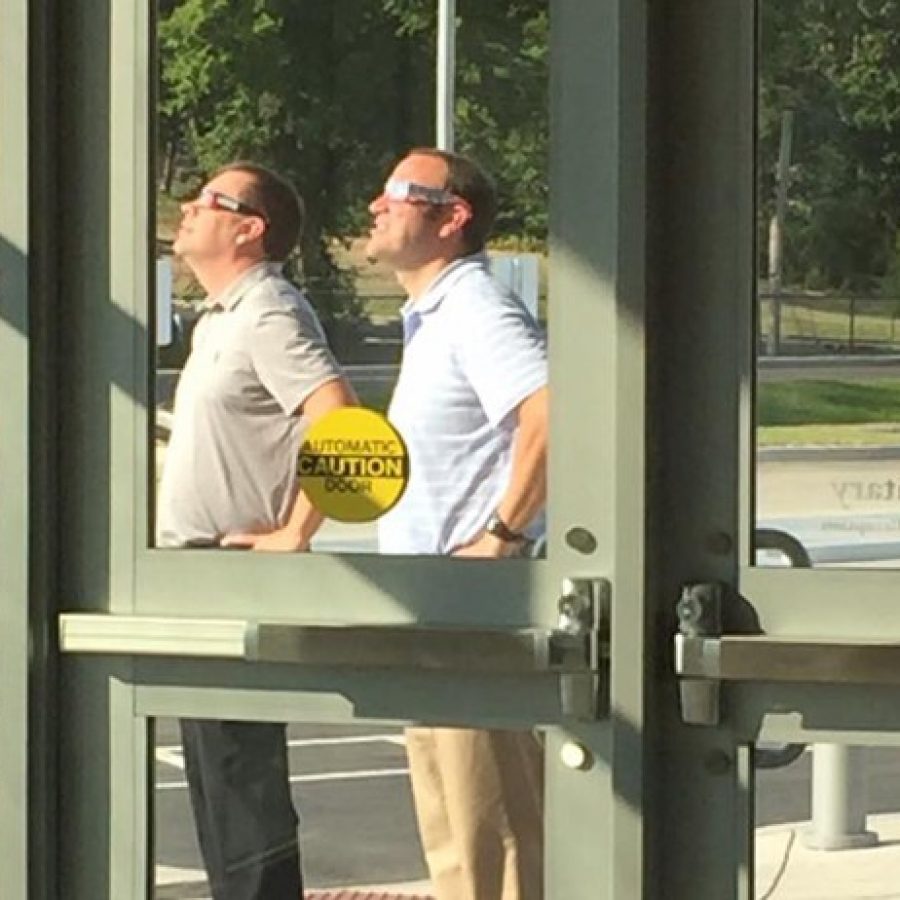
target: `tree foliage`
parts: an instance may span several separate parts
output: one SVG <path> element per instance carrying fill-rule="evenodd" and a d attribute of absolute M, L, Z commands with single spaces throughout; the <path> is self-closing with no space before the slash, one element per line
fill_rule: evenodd
<path fill-rule="evenodd" d="M 159 0 L 161 186 L 174 192 L 230 159 L 250 157 L 282 170 L 296 183 L 308 204 L 309 220 L 302 256 L 307 276 L 340 286 L 341 278 L 329 254 L 335 240 L 363 233 L 368 222 L 367 205 L 394 159 L 409 146 L 433 143 L 436 0 Z M 761 237 L 774 207 L 776 164 L 783 111 L 793 109 L 795 122 L 785 247 L 786 283 L 824 288 L 896 290 L 900 285 L 898 234 L 900 210 L 900 0 L 762 0 L 759 67 L 759 202 Z M 497 178 L 501 200 L 497 231 L 499 237 L 541 243 L 547 230 L 549 0 L 458 0 L 456 133 L 458 148 L 479 158 Z"/>
<path fill-rule="evenodd" d="M 900 0 L 767 0 L 762 5 L 760 55 L 760 190 L 762 223 L 771 215 L 782 111 L 793 110 L 795 119 L 785 252 L 788 280 L 808 286 L 870 291 L 882 284 L 886 289 L 897 264 L 897 234 L 900 211 Z"/>
<path fill-rule="evenodd" d="M 184 0 L 171 6 L 159 21 L 161 145 L 178 155 L 180 174 L 203 173 L 232 158 L 251 157 L 279 167 L 294 179 L 310 206 L 313 234 L 335 236 L 362 227 L 366 204 L 393 159 L 409 145 L 433 143 L 435 0 L 331 0 L 325 4 L 290 0 Z M 547 0 L 484 5 L 471 0 L 459 10 L 457 126 L 460 148 L 476 154 L 499 175 L 504 201 L 500 227 L 538 238 L 546 225 L 547 61 Z"/>

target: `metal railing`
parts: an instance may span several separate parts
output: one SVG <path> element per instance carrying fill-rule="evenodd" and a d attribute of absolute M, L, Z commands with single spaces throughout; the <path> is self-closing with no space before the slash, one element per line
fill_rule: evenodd
<path fill-rule="evenodd" d="M 875 297 L 860 295 L 834 295 L 783 292 L 777 295 L 763 292 L 758 295 L 759 344 L 761 352 L 773 355 L 788 355 L 814 353 L 900 352 L 900 297 Z"/>

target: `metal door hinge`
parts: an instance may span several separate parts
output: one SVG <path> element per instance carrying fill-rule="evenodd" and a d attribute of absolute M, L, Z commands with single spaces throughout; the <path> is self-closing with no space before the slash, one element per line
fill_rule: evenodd
<path fill-rule="evenodd" d="M 573 667 L 573 671 L 561 671 L 559 684 L 561 709 L 564 716 L 589 721 L 608 717 L 609 708 L 609 647 L 611 604 L 611 590 L 609 581 L 601 578 L 565 578 L 558 604 L 559 619 L 557 627 L 550 635 L 551 655 L 576 650 L 576 655 L 581 657 L 580 664 Z"/>

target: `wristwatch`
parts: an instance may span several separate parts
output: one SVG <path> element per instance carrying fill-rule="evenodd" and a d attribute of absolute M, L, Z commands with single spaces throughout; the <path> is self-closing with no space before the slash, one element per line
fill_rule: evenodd
<path fill-rule="evenodd" d="M 515 532 L 505 523 L 495 510 L 488 520 L 485 526 L 485 531 L 506 543 L 522 545 L 529 543 L 529 539 L 523 534 Z"/>

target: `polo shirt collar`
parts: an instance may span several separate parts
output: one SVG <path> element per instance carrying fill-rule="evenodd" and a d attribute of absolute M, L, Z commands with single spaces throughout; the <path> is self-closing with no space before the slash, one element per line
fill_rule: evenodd
<path fill-rule="evenodd" d="M 438 308 L 445 296 L 459 280 L 474 269 L 483 269 L 489 272 L 489 261 L 486 253 L 480 252 L 468 256 L 462 257 L 452 262 L 441 271 L 418 299 L 409 298 L 401 308 L 400 313 L 405 317 L 412 314 L 425 315 Z"/>
<path fill-rule="evenodd" d="M 283 264 L 266 260 L 251 267 L 244 272 L 236 279 L 217 297 L 207 297 L 205 303 L 208 309 L 220 308 L 230 312 L 238 303 L 246 292 L 271 275 L 279 275 Z"/>

